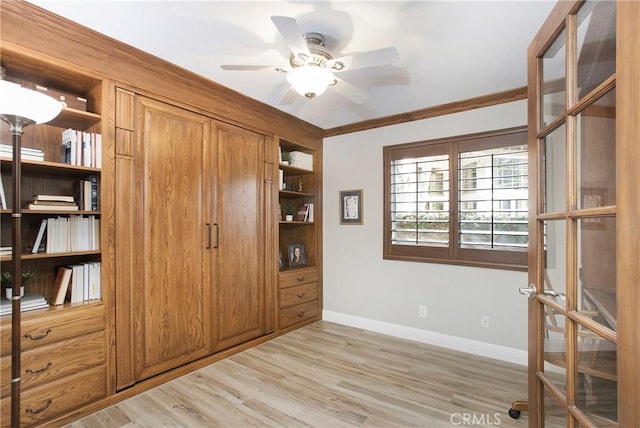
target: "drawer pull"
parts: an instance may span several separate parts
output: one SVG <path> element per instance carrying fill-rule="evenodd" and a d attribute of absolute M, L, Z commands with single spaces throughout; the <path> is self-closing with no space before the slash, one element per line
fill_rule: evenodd
<path fill-rule="evenodd" d="M 305 311 L 299 311 L 295 314 L 299 317 L 303 317 L 305 315 Z"/>
<path fill-rule="evenodd" d="M 43 368 L 34 370 L 28 369 L 25 370 L 26 373 L 31 374 L 35 374 L 43 372 L 50 368 L 52 365 L 51 361 L 50 363 L 49 361 L 46 366 Z"/>
<path fill-rule="evenodd" d="M 27 407 L 25 410 L 26 413 L 35 414 L 41 413 L 42 412 L 48 408 L 52 403 L 52 401 L 50 398 L 45 405 L 42 408 L 33 410 L 31 408 Z"/>
<path fill-rule="evenodd" d="M 299 292 L 297 295 L 297 297 L 302 298 L 305 296 L 305 292 Z"/>
<path fill-rule="evenodd" d="M 45 330 L 42 335 L 38 336 L 33 336 L 29 333 L 25 334 L 24 337 L 35 341 L 36 340 L 40 340 L 46 338 L 48 335 L 52 330 L 50 328 L 46 330 Z"/>
<path fill-rule="evenodd" d="M 305 279 L 305 277 L 303 276 L 301 277 L 296 277 L 296 280 L 300 282 L 304 281 Z"/>

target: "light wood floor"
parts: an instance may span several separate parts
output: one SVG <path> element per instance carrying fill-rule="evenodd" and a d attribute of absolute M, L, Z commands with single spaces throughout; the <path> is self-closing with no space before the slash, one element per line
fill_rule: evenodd
<path fill-rule="evenodd" d="M 322 321 L 216 363 L 69 424 L 68 428 L 119 427 L 251 427 L 273 426 L 296 427 L 450 427 L 454 426 L 527 427 L 526 412 L 517 420 L 510 419 L 507 412 L 513 399 L 527 399 L 526 368 L 519 366 Z"/>

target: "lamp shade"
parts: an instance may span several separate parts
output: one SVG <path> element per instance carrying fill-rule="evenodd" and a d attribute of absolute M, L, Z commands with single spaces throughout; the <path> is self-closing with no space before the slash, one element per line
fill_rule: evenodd
<path fill-rule="evenodd" d="M 308 98 L 312 98 L 322 94 L 326 89 L 335 79 L 330 70 L 314 65 L 306 65 L 300 67 L 294 68 L 288 73 L 287 78 L 289 82 L 298 93 Z"/>
<path fill-rule="evenodd" d="M 36 91 L 24 88 L 17 84 L 4 80 L 0 80 L 0 116 L 14 116 L 31 120 L 37 124 L 47 122 L 53 119 L 60 113 L 62 106 L 60 102 L 49 96 Z"/>

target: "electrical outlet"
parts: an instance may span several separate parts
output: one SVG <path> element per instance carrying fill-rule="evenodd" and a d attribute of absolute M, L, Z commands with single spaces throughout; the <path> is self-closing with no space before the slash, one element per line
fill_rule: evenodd
<path fill-rule="evenodd" d="M 425 305 L 420 305 L 419 308 L 419 317 L 424 318 L 428 317 L 427 316 L 427 306 Z"/>
<path fill-rule="evenodd" d="M 488 315 L 483 315 L 481 318 L 481 327 L 484 328 L 489 328 L 490 318 Z"/>

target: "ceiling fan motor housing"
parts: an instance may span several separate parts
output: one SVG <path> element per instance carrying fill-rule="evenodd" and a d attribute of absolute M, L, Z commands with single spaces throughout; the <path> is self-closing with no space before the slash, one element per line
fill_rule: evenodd
<path fill-rule="evenodd" d="M 304 35 L 304 40 L 311 54 L 311 58 L 304 54 L 292 55 L 290 61 L 291 66 L 295 68 L 307 65 L 339 70 L 343 68 L 343 64 L 338 62 L 329 62 L 334 58 L 325 47 L 324 40 L 324 36 L 318 33 L 308 33 Z"/>

